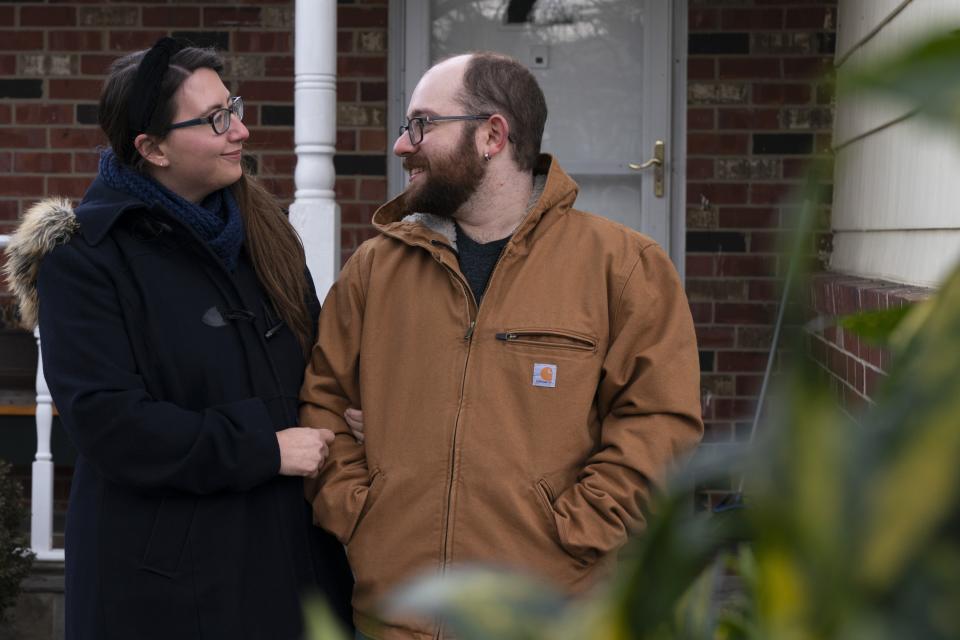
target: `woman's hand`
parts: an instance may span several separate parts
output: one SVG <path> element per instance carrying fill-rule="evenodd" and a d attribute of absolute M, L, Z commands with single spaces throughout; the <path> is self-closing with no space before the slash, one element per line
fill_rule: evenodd
<path fill-rule="evenodd" d="M 280 450 L 281 463 L 279 471 L 279 475 L 294 476 L 316 477 L 329 452 L 328 446 L 334 439 L 334 433 L 327 429 L 317 429 L 305 427 L 291 427 L 276 433 Z"/>
<path fill-rule="evenodd" d="M 358 443 L 363 443 L 365 438 L 363 430 L 364 430 L 363 414 L 361 409 L 347 408 L 343 414 L 346 422 Z"/>

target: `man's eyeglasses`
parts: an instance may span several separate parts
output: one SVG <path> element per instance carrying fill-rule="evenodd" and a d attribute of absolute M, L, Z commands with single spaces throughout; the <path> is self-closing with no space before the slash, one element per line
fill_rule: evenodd
<path fill-rule="evenodd" d="M 492 114 L 483 114 L 479 115 L 436 116 L 416 117 L 408 119 L 407 123 L 399 127 L 399 136 L 406 132 L 412 145 L 417 145 L 422 142 L 424 135 L 424 128 L 426 125 L 441 121 L 474 120 L 485 120 L 491 117 Z"/>
<path fill-rule="evenodd" d="M 242 98 L 238 96 L 230 98 L 229 107 L 219 109 L 207 116 L 184 121 L 172 124 L 167 127 L 167 131 L 175 129 L 200 125 L 209 124 L 212 128 L 215 134 L 219 135 L 225 133 L 229 130 L 231 124 L 232 116 L 236 116 L 241 122 L 244 114 L 244 106 Z"/>

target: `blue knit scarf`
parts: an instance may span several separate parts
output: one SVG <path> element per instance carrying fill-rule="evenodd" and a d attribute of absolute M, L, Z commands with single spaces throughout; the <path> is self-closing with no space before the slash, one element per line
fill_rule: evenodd
<path fill-rule="evenodd" d="M 139 173 L 121 164 L 111 150 L 107 149 L 101 155 L 99 165 L 99 176 L 109 187 L 138 198 L 147 204 L 161 207 L 194 230 L 231 271 L 235 270 L 244 238 L 244 229 L 239 207 L 230 190 L 226 188 L 215 191 L 198 204 L 189 201 L 169 190 L 148 175 Z"/>

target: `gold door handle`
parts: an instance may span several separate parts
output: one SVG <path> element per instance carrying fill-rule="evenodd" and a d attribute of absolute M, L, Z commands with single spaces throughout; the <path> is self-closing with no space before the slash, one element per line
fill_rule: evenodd
<path fill-rule="evenodd" d="M 654 193 L 655 197 L 664 197 L 664 168 L 665 146 L 663 140 L 656 140 L 654 147 L 654 156 L 642 163 L 628 162 L 628 168 L 635 171 L 640 171 L 654 166 Z"/>

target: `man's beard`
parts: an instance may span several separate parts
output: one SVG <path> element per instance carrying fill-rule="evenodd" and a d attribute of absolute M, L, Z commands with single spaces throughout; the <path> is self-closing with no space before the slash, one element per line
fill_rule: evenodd
<path fill-rule="evenodd" d="M 486 172 L 486 167 L 476 152 L 473 142 L 473 129 L 466 127 L 457 147 L 447 156 L 435 158 L 429 161 L 412 156 L 405 159 L 404 169 L 421 168 L 425 169 L 416 182 L 420 183 L 409 185 L 404 194 L 404 209 L 410 212 L 428 213 L 444 217 L 451 217 L 474 195 Z"/>

